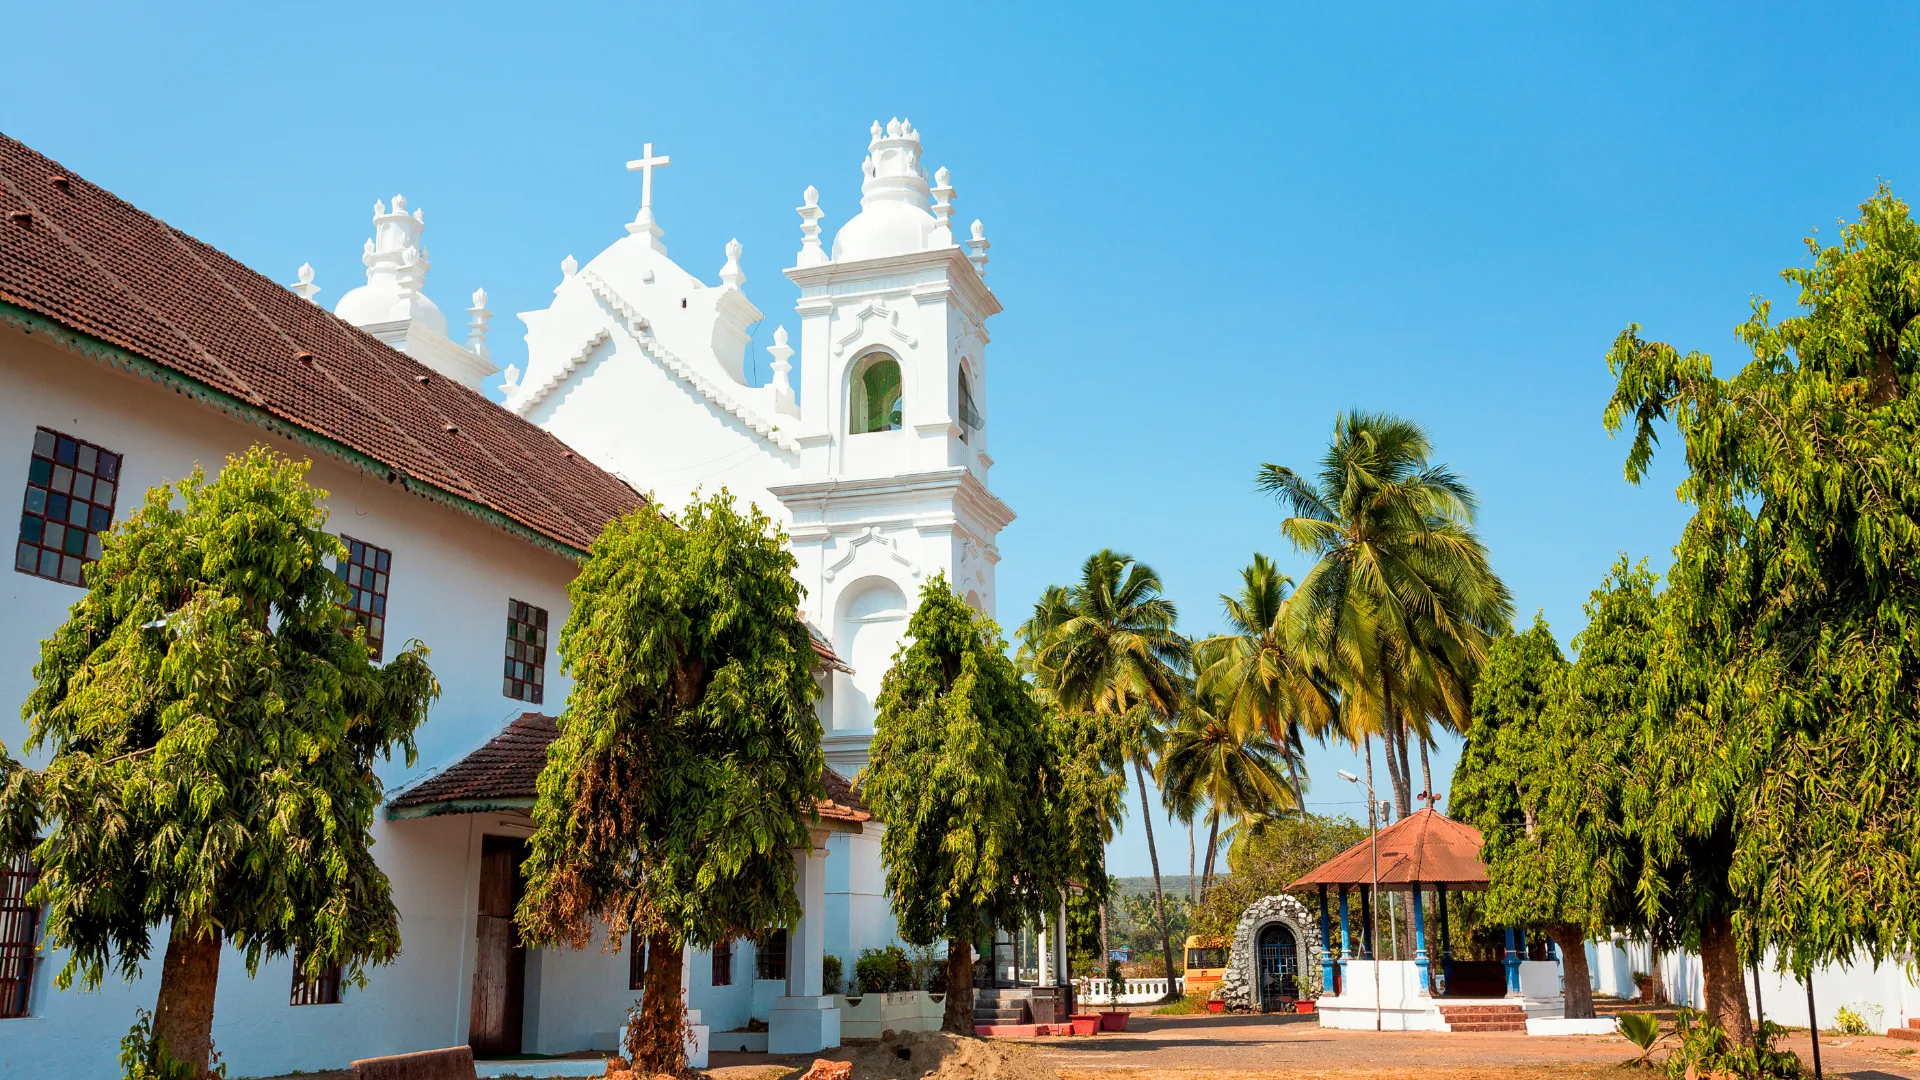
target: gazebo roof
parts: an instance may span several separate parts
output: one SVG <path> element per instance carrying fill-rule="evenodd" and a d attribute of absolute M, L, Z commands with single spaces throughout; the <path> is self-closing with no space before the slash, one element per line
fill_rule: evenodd
<path fill-rule="evenodd" d="M 1377 838 L 1379 857 L 1378 881 L 1381 888 L 1404 892 L 1413 885 L 1443 884 L 1469 890 L 1485 888 L 1489 878 L 1479 856 L 1483 841 L 1480 830 L 1425 808 L 1380 831 Z M 1374 881 L 1373 838 L 1369 836 L 1288 886 L 1290 890 L 1327 885 L 1371 885 Z"/>

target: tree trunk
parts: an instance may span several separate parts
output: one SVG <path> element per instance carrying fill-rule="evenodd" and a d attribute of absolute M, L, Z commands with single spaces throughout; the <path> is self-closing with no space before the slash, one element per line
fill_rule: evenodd
<path fill-rule="evenodd" d="M 1722 915 L 1708 921 L 1700 942 L 1707 1017 L 1723 1029 L 1736 1046 L 1745 1046 L 1753 1041 L 1753 1025 L 1748 1010 L 1745 974 L 1739 955 L 1730 916 Z"/>
<path fill-rule="evenodd" d="M 1570 924 L 1560 924 L 1548 927 L 1547 933 L 1560 952 L 1565 986 L 1564 993 L 1564 1017 L 1570 1019 L 1590 1019 L 1595 1017 L 1591 985 L 1591 977 L 1586 958 L 1585 935 L 1580 927 Z"/>
<path fill-rule="evenodd" d="M 1206 854 L 1203 866 L 1201 896 L 1204 902 L 1210 890 L 1214 875 L 1219 827 L 1219 814 L 1216 809 L 1211 815 L 1209 838 L 1206 848 Z"/>
<path fill-rule="evenodd" d="M 1189 894 L 1190 905 L 1197 905 L 1198 899 L 1198 883 L 1194 826 L 1193 821 L 1189 818 Z"/>
<path fill-rule="evenodd" d="M 1401 786 L 1397 792 L 1399 818 L 1404 819 L 1412 812 L 1411 769 L 1409 748 L 1411 725 L 1407 723 L 1404 717 L 1400 717 L 1396 726 L 1395 737 L 1401 780 Z"/>
<path fill-rule="evenodd" d="M 970 1037 L 975 1035 L 974 1011 L 973 968 L 971 941 L 950 939 L 947 963 L 947 993 L 943 1016 L 942 1031 Z M 1106 948 L 1104 906 L 1102 912 L 1102 948 Z"/>
<path fill-rule="evenodd" d="M 153 1022 L 153 1036 L 168 1057 L 192 1067 L 194 1078 L 208 1077 L 212 1050 L 212 1026 L 222 940 L 217 929 L 195 933 L 177 921 L 173 925 L 164 956 L 161 980 Z"/>
<path fill-rule="evenodd" d="M 1650 971 L 1649 1004 L 1656 1005 L 1668 1005 L 1668 997 L 1661 965 L 1661 959 L 1659 951 L 1649 944 L 1648 950 Z"/>
<path fill-rule="evenodd" d="M 1171 949 L 1157 849 L 1151 825 L 1151 813 L 1143 765 L 1137 756 L 1133 762 L 1139 789 L 1154 880 L 1156 910 L 1163 947 L 1163 956 L 1166 976 L 1170 981 L 1173 977 L 1173 955 Z"/>
<path fill-rule="evenodd" d="M 683 951 L 666 933 L 652 935 L 649 940 L 640 1011 L 636 1023 L 630 1020 L 626 1051 L 638 1075 L 679 1074 L 686 1062 L 686 1004 L 682 991 Z"/>
<path fill-rule="evenodd" d="M 1433 789 L 1428 749 L 1428 741 L 1423 737 L 1420 741 L 1420 758 L 1422 767 L 1424 791 L 1427 809 L 1435 809 L 1437 800 Z"/>

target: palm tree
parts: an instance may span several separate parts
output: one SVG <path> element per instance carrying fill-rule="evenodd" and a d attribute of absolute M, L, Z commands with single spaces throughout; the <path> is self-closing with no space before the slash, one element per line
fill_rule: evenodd
<path fill-rule="evenodd" d="M 1341 415 L 1316 476 L 1311 479 L 1284 466 L 1263 464 L 1256 482 L 1293 511 L 1281 530 L 1298 549 L 1318 557 L 1288 603 L 1298 634 L 1341 689 L 1344 735 L 1356 744 L 1373 734 L 1381 735 L 1400 815 L 1412 811 L 1408 743 L 1417 733 L 1424 757 L 1432 720 L 1456 725 L 1463 719 L 1465 698 L 1492 636 L 1509 623 L 1513 609 L 1510 593 L 1489 565 L 1485 549 L 1471 527 L 1477 502 L 1470 488 L 1446 466 L 1431 462 L 1431 441 L 1418 425 L 1396 416 L 1355 413 Z"/>
<path fill-rule="evenodd" d="M 1303 787 L 1297 764 L 1307 735 L 1322 740 L 1336 726 L 1337 710 L 1334 687 L 1306 650 L 1289 615 L 1288 591 L 1293 582 L 1264 555 L 1255 553 L 1252 563 L 1243 569 L 1240 594 L 1220 596 L 1231 632 L 1202 640 L 1195 649 L 1200 691 L 1216 698 L 1236 720 L 1260 726 L 1274 742 L 1288 749 L 1287 761 L 1294 789 Z"/>
<path fill-rule="evenodd" d="M 1224 702 L 1210 695 L 1198 694 L 1183 709 L 1177 725 L 1168 733 L 1156 776 L 1171 808 L 1183 819 L 1191 821 L 1204 805 L 1209 827 L 1201 878 L 1201 895 L 1203 903 L 1214 877 L 1222 819 L 1247 820 L 1296 809 L 1301 803 L 1300 792 L 1289 775 L 1299 775 L 1289 748 L 1273 740 L 1262 726 L 1236 720 Z"/>
<path fill-rule="evenodd" d="M 1178 710 L 1187 690 L 1185 674 L 1190 662 L 1190 645 L 1175 629 L 1177 609 L 1164 595 L 1159 577 L 1149 566 L 1105 548 L 1086 559 L 1079 581 L 1068 587 L 1050 586 L 1035 605 L 1033 616 L 1019 628 L 1019 658 L 1039 687 L 1063 709 L 1102 716 L 1121 726 L 1123 757 L 1133 768 L 1138 785 L 1155 884 L 1156 904 L 1168 977 L 1173 975 L 1172 953 L 1146 779 L 1159 748 L 1161 725 Z"/>

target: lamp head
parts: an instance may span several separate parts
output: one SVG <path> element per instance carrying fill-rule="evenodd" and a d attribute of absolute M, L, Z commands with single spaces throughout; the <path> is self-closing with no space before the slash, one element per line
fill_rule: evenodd
<path fill-rule="evenodd" d="M 1336 772 L 1341 778 L 1349 782 L 1358 784 L 1359 777 L 1345 769 L 1341 769 Z"/>

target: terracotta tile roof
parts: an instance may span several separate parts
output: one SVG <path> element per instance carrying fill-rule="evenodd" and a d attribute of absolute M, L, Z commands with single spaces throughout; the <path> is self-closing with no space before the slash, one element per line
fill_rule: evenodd
<path fill-rule="evenodd" d="M 389 816 L 410 817 L 531 805 L 537 793 L 537 778 L 546 761 L 548 746 L 560 735 L 554 718 L 530 711 L 513 720 L 500 734 L 456 762 L 398 794 L 389 801 Z M 827 767 L 821 777 L 826 797 L 815 805 L 822 819 L 860 824 L 873 816 L 846 778 Z"/>
<path fill-rule="evenodd" d="M 586 461 L 550 434 L 317 307 L 204 243 L 142 212 L 11 138 L 0 134 L 0 302 L 171 372 L 256 422 L 278 422 L 367 458 L 416 489 L 421 485 L 567 549 L 584 553 L 609 519 L 642 505 L 640 496 L 623 481 Z"/>
<path fill-rule="evenodd" d="M 1401 892 L 1415 883 L 1429 885 L 1441 883 L 1466 889 L 1483 888 L 1489 879 L 1480 858 L 1483 840 L 1479 829 L 1424 808 L 1378 832 L 1379 885 Z M 1369 836 L 1288 886 L 1289 890 L 1328 885 L 1356 885 L 1373 883 L 1373 839 Z"/>

